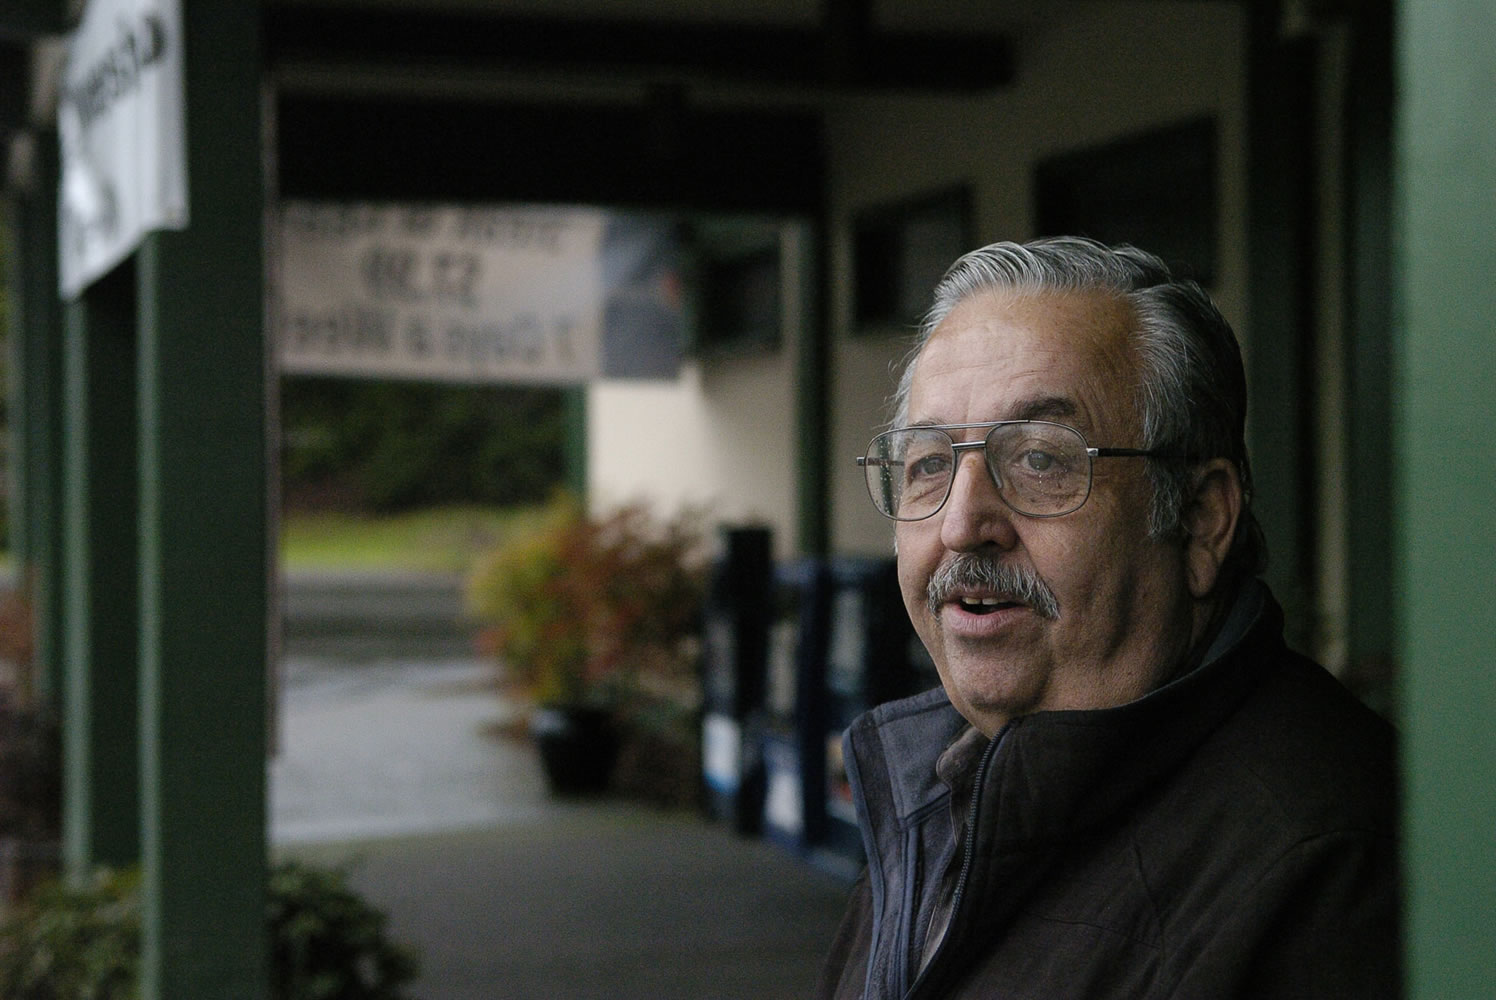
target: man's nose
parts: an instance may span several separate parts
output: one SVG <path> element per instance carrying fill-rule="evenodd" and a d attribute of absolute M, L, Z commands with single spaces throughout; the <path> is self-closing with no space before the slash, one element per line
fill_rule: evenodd
<path fill-rule="evenodd" d="M 1005 549 L 1012 548 L 1017 540 L 1013 522 L 1014 513 L 1004 502 L 982 452 L 976 450 L 958 454 L 950 492 L 942 511 L 941 538 L 946 548 L 955 551 L 967 551 L 987 545 L 995 545 Z"/>

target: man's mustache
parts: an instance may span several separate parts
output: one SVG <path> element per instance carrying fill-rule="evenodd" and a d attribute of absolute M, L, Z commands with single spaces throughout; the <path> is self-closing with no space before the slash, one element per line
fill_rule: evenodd
<path fill-rule="evenodd" d="M 1026 605 L 1043 618 L 1053 620 L 1059 616 L 1059 603 L 1053 592 L 1039 575 L 1028 567 L 1003 561 L 985 554 L 966 552 L 956 554 L 937 568 L 927 584 L 927 602 L 932 618 L 938 618 L 940 608 L 957 594 L 978 591 Z"/>

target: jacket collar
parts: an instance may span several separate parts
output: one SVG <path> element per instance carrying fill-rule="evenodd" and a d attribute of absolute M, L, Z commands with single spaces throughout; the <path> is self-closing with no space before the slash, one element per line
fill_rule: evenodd
<path fill-rule="evenodd" d="M 1013 720 L 986 780 L 987 791 L 997 796 L 983 808 L 995 811 L 995 822 L 983 822 L 993 841 L 984 845 L 1000 851 L 1016 849 L 1029 842 L 1064 841 L 1081 836 L 1150 788 L 1217 730 L 1259 682 L 1256 656 L 1238 654 L 1266 643 L 1281 645 L 1281 611 L 1261 582 L 1254 579 L 1244 583 L 1199 666 L 1173 681 L 1126 705 L 1100 710 L 1043 712 Z"/>
<path fill-rule="evenodd" d="M 1115 811 L 1197 747 L 1243 699 L 1256 682 L 1247 658 L 1232 655 L 1246 644 L 1281 643 L 1281 611 L 1265 585 L 1255 578 L 1243 582 L 1197 667 L 1137 700 L 1109 709 L 1043 712 L 1013 719 L 998 737 L 1004 743 L 988 772 L 984 811 L 997 810 L 998 822 L 982 823 L 988 836 L 1000 836 L 1001 843 L 987 846 L 1009 850 L 1027 841 L 1070 837 Z M 902 828 L 950 792 L 936 774 L 935 761 L 967 724 L 938 687 L 919 696 L 879 706 L 856 720 L 847 735 L 846 758 L 865 820 L 889 816 Z"/>
<path fill-rule="evenodd" d="M 1085 837 L 1152 787 L 1218 729 L 1259 682 L 1253 647 L 1281 642 L 1281 614 L 1263 585 L 1251 580 L 1240 590 L 1196 667 L 1140 699 L 1111 709 L 1038 713 L 1012 720 L 986 747 L 973 789 L 966 864 L 956 890 L 947 939 L 920 978 L 920 989 L 934 996 L 953 967 L 948 955 L 965 954 L 969 937 L 987 935 L 1011 917 L 1046 873 L 1065 844 Z M 914 698 L 881 706 L 858 719 L 846 735 L 845 757 L 867 852 L 873 919 L 873 954 L 900 956 L 915 913 L 926 913 L 933 883 L 918 873 L 936 862 L 909 854 L 912 843 L 946 843 L 950 789 L 937 775 L 935 761 L 968 725 L 938 687 Z M 869 985 L 890 975 L 902 983 L 900 975 L 869 960 Z M 889 921 L 890 907 L 901 916 Z"/>

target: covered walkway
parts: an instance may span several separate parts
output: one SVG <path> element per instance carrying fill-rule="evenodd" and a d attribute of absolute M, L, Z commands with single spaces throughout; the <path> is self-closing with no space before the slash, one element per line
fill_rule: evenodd
<path fill-rule="evenodd" d="M 348 868 L 353 885 L 391 917 L 390 933 L 421 951 L 423 972 L 412 993 L 423 1000 L 751 998 L 769 1000 L 807 996 L 840 915 L 848 886 L 769 843 L 737 836 L 690 813 L 666 812 L 603 800 L 562 801 L 549 797 L 529 743 L 499 734 L 516 713 L 487 684 L 484 663 L 456 658 L 351 659 L 326 648 L 307 656 L 292 645 L 281 706 L 281 751 L 271 765 L 271 837 L 276 854 Z"/>
<path fill-rule="evenodd" d="M 841 911 L 847 887 L 793 859 L 766 842 L 745 839 L 689 816 L 654 812 L 623 805 L 592 805 L 481 829 L 294 849 L 300 858 L 353 864 L 352 883 L 391 915 L 391 933 L 422 951 L 422 975 L 411 992 L 422 1000 L 738 1000 L 788 1000 L 808 995 Z"/>

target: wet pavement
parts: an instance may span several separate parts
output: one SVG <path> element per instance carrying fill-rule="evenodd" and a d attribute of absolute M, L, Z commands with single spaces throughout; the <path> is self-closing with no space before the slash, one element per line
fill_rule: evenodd
<path fill-rule="evenodd" d="M 690 812 L 668 812 L 610 800 L 557 800 L 548 796 L 534 751 L 526 741 L 500 735 L 519 712 L 489 685 L 486 664 L 464 657 L 342 659 L 324 651 L 314 656 L 297 653 L 286 660 L 278 724 L 280 750 L 271 766 L 270 835 L 275 852 L 348 868 L 353 886 L 389 914 L 391 934 L 421 951 L 423 971 L 412 992 L 419 1000 L 504 1000 L 508 998 L 788 999 L 807 995 L 840 915 L 848 885 L 770 843 L 741 837 Z"/>
<path fill-rule="evenodd" d="M 397 659 L 362 662 L 321 657 L 291 657 L 284 666 L 278 752 L 271 767 L 271 841 L 277 845 L 463 829 L 541 818 L 548 801 L 537 759 L 525 743 L 498 737 L 498 731 L 514 722 L 518 710 L 502 701 L 489 683 L 492 668 L 474 659 Z"/>

